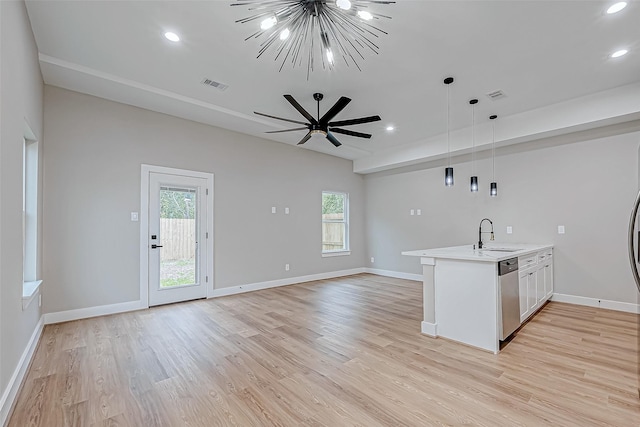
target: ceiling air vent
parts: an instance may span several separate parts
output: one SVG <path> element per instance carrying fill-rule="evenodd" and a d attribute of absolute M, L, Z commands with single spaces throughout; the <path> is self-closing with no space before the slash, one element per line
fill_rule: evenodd
<path fill-rule="evenodd" d="M 225 84 L 206 78 L 200 83 L 215 88 L 221 91 L 225 91 L 229 86 Z"/>
<path fill-rule="evenodd" d="M 502 90 L 497 90 L 486 94 L 487 97 L 492 100 L 496 100 L 501 99 L 506 97 L 506 96 Z"/>

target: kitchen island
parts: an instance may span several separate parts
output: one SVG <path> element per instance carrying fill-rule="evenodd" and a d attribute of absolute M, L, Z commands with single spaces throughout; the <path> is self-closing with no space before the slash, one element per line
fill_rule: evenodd
<path fill-rule="evenodd" d="M 419 257 L 423 268 L 423 302 L 424 318 L 421 329 L 424 334 L 435 337 L 439 336 L 497 353 L 500 349 L 502 317 L 500 283 L 498 279 L 498 266 L 501 261 L 518 259 L 518 283 L 515 298 L 520 317 L 520 323 L 525 321 L 539 309 L 553 294 L 553 245 L 535 244 L 492 244 L 477 250 L 473 245 L 409 251 L 402 252 L 403 255 Z"/>

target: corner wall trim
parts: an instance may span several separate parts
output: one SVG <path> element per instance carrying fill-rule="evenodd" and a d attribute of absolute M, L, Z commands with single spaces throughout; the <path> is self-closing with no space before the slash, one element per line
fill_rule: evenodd
<path fill-rule="evenodd" d="M 44 314 L 44 324 L 51 324 L 82 319 L 100 316 L 120 313 L 149 308 L 140 301 L 131 301 L 128 302 L 99 306 L 49 313 Z"/>
<path fill-rule="evenodd" d="M 381 276 L 411 280 L 422 282 L 423 280 L 423 274 L 416 274 L 400 272 L 384 270 L 368 268 L 364 268 L 365 272 L 368 273 L 377 275 Z"/>
<path fill-rule="evenodd" d="M 260 282 L 249 284 L 216 289 L 210 294 L 208 298 L 213 298 L 238 294 L 277 287 L 309 282 L 319 280 L 323 280 L 347 276 L 364 273 L 366 269 L 362 268 L 353 268 L 355 269 L 344 270 L 289 278 L 270 281 Z"/>
<path fill-rule="evenodd" d="M 613 310 L 632 313 L 636 314 L 640 314 L 640 305 L 638 304 L 615 301 L 586 297 L 555 293 L 554 293 L 551 299 L 552 301 L 600 308 Z"/>
<path fill-rule="evenodd" d="M 427 335 L 431 337 L 437 337 L 437 324 L 435 323 L 431 323 L 423 321 L 421 323 L 421 333 Z"/>
<path fill-rule="evenodd" d="M 15 370 L 4 391 L 0 400 L 0 425 L 5 425 L 12 410 L 19 390 L 38 344 L 44 327 L 44 316 L 41 317 L 17 365 Z"/>

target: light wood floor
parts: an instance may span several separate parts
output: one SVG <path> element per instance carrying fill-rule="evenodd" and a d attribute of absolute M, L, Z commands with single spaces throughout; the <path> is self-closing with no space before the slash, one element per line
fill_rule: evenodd
<path fill-rule="evenodd" d="M 458 425 L 509 426 L 640 426 L 640 403 L 637 393 L 637 315 L 551 302 L 523 328 L 498 356 L 442 339 L 433 339 L 419 334 L 422 309 L 421 283 L 362 274 L 345 278 L 309 283 L 221 298 L 173 305 L 135 312 L 46 326 L 8 426 L 331 426 L 411 426 Z"/>

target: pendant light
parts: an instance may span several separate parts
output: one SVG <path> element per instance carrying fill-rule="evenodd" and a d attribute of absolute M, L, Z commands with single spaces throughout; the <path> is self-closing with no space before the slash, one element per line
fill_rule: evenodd
<path fill-rule="evenodd" d="M 492 181 L 490 185 L 490 196 L 495 198 L 498 194 L 497 185 L 495 178 L 495 119 L 497 119 L 497 115 L 492 115 L 488 118 L 492 121 L 492 177 Z"/>
<path fill-rule="evenodd" d="M 454 185 L 453 167 L 451 167 L 450 137 L 450 86 L 454 81 L 454 77 L 449 77 L 444 79 L 444 84 L 447 85 L 447 115 L 446 113 L 447 121 L 447 151 L 448 159 L 447 166 L 445 170 L 445 186 L 449 187 Z"/>
<path fill-rule="evenodd" d="M 478 178 L 475 174 L 475 107 L 478 102 L 478 99 L 471 99 L 469 102 L 472 108 L 472 175 L 470 179 L 470 192 L 478 192 Z"/>

